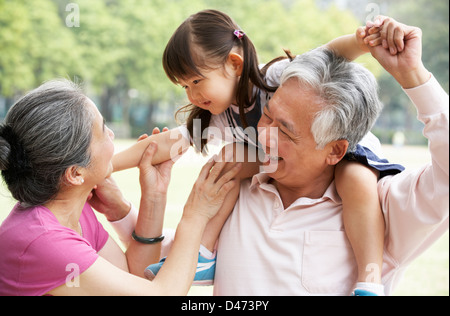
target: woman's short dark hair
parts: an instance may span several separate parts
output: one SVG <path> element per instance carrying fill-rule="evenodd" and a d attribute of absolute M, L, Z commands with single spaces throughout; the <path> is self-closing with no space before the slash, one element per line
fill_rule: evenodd
<path fill-rule="evenodd" d="M 93 115 L 85 106 L 88 100 L 78 85 L 68 80 L 52 80 L 30 92 L 15 103 L 8 113 L 4 122 L 0 126 L 0 168 L 4 180 L 13 197 L 20 202 L 22 207 L 27 208 L 42 205 L 52 200 L 57 194 L 64 183 L 64 174 L 68 168 L 74 166 L 87 167 L 90 163 L 90 153 L 89 149 L 92 137 Z"/>

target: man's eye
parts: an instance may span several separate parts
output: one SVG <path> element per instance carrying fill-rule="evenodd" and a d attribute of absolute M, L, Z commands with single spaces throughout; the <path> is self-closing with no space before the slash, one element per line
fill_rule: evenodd
<path fill-rule="evenodd" d="M 272 120 L 265 112 L 264 115 L 269 121 L 273 121 Z"/>

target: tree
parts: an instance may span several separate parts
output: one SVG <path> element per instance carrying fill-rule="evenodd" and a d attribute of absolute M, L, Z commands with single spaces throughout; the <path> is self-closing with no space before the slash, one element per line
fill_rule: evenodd
<path fill-rule="evenodd" d="M 266 63 L 276 57 L 283 55 L 283 48 L 288 48 L 296 55 L 322 45 L 343 34 L 354 33 L 367 14 L 367 0 L 248 0 L 76 0 L 0 0 L 0 95 L 10 100 L 39 85 L 44 81 L 57 77 L 67 77 L 84 82 L 88 94 L 96 103 L 108 122 L 122 122 L 126 125 L 140 124 L 142 129 L 148 131 L 159 123 L 153 114 L 163 111 L 173 111 L 177 107 L 188 103 L 184 91 L 174 85 L 166 78 L 161 61 L 164 48 L 175 30 L 190 15 L 207 8 L 222 10 L 231 16 L 252 40 L 258 52 L 260 63 Z M 428 67 L 448 89 L 448 1 L 439 0 L 431 2 L 404 0 L 395 1 L 379 0 L 381 14 L 400 12 L 392 15 L 401 21 L 421 26 L 424 30 L 424 58 Z M 407 100 L 399 99 L 399 88 L 383 76 L 380 82 L 383 87 L 382 97 L 385 102 L 389 120 L 381 119 L 382 126 L 407 125 L 412 114 L 405 116 Z M 382 72 L 381 68 L 369 54 L 357 61 L 362 63 L 378 77 Z M 79 11 L 79 28 L 67 23 L 68 15 L 67 6 L 76 4 Z"/>
<path fill-rule="evenodd" d="M 421 28 L 423 32 L 423 60 L 425 65 L 434 75 L 448 93 L 449 89 L 449 2 L 446 0 L 427 1 L 423 0 L 418 0 L 413 2 L 404 0 L 392 2 L 383 0 L 383 4 L 386 5 L 386 12 L 383 13 L 391 16 L 403 23 L 416 26 Z M 409 144 L 426 144 L 427 140 L 422 135 L 423 125 L 415 119 L 416 115 L 416 110 L 395 80 L 388 73 L 384 72 L 379 79 L 382 93 L 381 97 L 385 107 L 382 115 L 377 123 L 377 127 L 380 132 L 384 131 L 378 135 L 386 142 L 389 142 L 392 134 L 397 130 L 403 130 L 407 136 L 407 140 Z"/>
<path fill-rule="evenodd" d="M 34 83 L 34 76 L 31 60 L 27 60 L 22 52 L 26 51 L 28 44 L 25 39 L 26 34 L 31 28 L 31 21 L 28 17 L 29 12 L 23 1 L 3 0 L 0 3 L 0 94 L 6 97 L 12 97 L 16 94 L 29 89 Z"/>

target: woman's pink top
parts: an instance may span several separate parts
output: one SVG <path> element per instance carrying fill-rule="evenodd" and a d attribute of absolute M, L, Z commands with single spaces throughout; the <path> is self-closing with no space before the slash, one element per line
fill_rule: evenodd
<path fill-rule="evenodd" d="M 69 286 L 77 286 L 77 278 L 95 262 L 98 257 L 98 253 L 107 242 L 109 235 L 98 220 L 89 204 L 84 205 L 80 220 L 82 231 L 82 237 L 73 230 L 61 225 L 51 211 L 44 207 L 38 207 L 30 209 L 22 209 L 18 203 L 0 227 L 0 296 L 40 296 L 66 283 Z"/>

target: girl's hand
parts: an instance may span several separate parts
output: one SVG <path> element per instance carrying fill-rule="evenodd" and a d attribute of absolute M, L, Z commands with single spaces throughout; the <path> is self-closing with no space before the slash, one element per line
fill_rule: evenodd
<path fill-rule="evenodd" d="M 215 162 L 215 159 L 211 159 L 202 169 L 198 179 L 194 185 L 185 207 L 184 212 L 184 216 L 189 217 L 198 215 L 207 218 L 208 220 L 214 217 L 222 206 L 225 198 L 237 183 L 234 179 L 242 167 L 242 163 L 235 164 L 233 168 L 222 176 L 220 175 L 227 164 L 226 162 Z"/>
<path fill-rule="evenodd" d="M 380 33 L 383 20 L 378 17 L 374 22 L 368 21 L 365 27 L 361 27 L 357 29 L 356 35 L 357 41 L 359 46 L 362 51 L 369 52 L 371 47 L 374 47 L 382 45 L 382 40 L 380 37 Z"/>
<path fill-rule="evenodd" d="M 356 38 L 357 44 L 360 50 L 364 52 L 368 52 L 370 51 L 368 46 L 365 40 L 367 38 L 369 29 L 368 27 L 362 27 L 364 26 L 360 27 L 359 27 L 356 32 Z"/>
<path fill-rule="evenodd" d="M 375 20 L 375 22 L 369 21 L 367 22 L 365 27 L 363 26 L 358 28 L 356 32 L 356 38 L 360 49 L 365 52 L 369 52 L 371 47 L 374 47 L 382 45 L 382 41 L 380 38 L 380 33 L 383 22 L 386 17 L 378 16 Z"/>
<path fill-rule="evenodd" d="M 393 19 L 385 16 L 378 16 L 375 20 L 375 22 L 368 22 L 366 27 L 367 31 L 367 35 L 364 40 L 364 43 L 368 45 L 370 48 L 382 45 L 384 49 L 389 50 L 390 54 L 394 56 L 404 51 L 405 47 L 405 33 L 401 23 L 399 23 Z"/>

